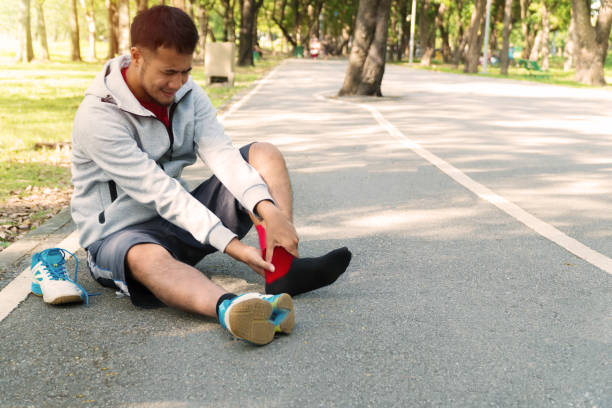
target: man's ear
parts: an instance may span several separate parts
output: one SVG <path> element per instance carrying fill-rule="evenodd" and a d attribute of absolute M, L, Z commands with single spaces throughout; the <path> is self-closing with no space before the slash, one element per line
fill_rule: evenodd
<path fill-rule="evenodd" d="M 131 59 L 131 64 L 132 62 L 135 66 L 139 66 L 142 64 L 143 60 L 143 54 L 141 50 L 137 47 L 131 47 L 130 51 Z"/>

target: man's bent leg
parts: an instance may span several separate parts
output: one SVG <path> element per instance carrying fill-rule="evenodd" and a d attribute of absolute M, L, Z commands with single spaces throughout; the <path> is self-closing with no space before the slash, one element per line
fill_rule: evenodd
<path fill-rule="evenodd" d="M 281 247 L 273 249 L 272 263 L 275 267 L 275 272 L 266 271 L 265 275 L 266 283 L 266 293 L 276 294 L 287 293 L 293 296 L 320 288 L 332 284 L 345 271 L 349 264 L 352 256 L 351 252 L 345 247 L 337 249 L 321 257 L 307 258 L 295 258 Z M 282 153 L 274 146 L 268 143 L 253 143 L 250 148 L 248 161 L 260 174 L 266 183 L 271 194 L 280 210 L 292 221 L 293 209 L 292 191 L 288 171 Z M 266 250 L 265 228 L 262 224 L 257 226 L 262 251 Z M 254 223 L 258 225 L 258 221 L 253 219 Z"/>
<path fill-rule="evenodd" d="M 267 143 L 255 142 L 250 146 L 248 158 L 248 163 L 257 170 L 267 185 L 270 192 L 280 210 L 293 222 L 293 200 L 290 179 L 284 158 L 279 150 L 274 145 Z"/>
<path fill-rule="evenodd" d="M 127 253 L 126 262 L 134 279 L 141 283 L 151 291 L 160 301 L 169 306 L 192 312 L 209 316 L 216 317 L 216 307 L 218 299 L 227 291 L 215 284 L 195 268 L 177 260 L 162 246 L 155 244 L 139 244 L 132 247 Z"/>

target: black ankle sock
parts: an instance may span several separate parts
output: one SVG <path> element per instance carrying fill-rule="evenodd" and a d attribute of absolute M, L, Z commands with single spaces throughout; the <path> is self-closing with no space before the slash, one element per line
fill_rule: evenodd
<path fill-rule="evenodd" d="M 232 293 L 226 293 L 222 295 L 221 295 L 217 302 L 216 307 L 217 319 L 219 316 L 219 308 L 222 302 L 229 299 L 233 299 L 237 297 L 237 295 Z"/>
<path fill-rule="evenodd" d="M 287 293 L 293 296 L 320 288 L 328 285 L 334 282 L 346 269 L 350 262 L 352 253 L 345 247 L 334 250 L 323 256 L 315 258 L 295 258 L 292 262 L 289 271 L 283 276 L 266 285 L 266 293 L 271 294 Z"/>

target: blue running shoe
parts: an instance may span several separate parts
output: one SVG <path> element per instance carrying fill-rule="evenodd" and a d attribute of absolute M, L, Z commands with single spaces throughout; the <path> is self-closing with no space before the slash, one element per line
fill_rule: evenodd
<path fill-rule="evenodd" d="M 234 336 L 258 345 L 264 345 L 270 343 L 274 338 L 275 333 L 282 333 L 289 334 L 294 328 L 294 317 L 293 302 L 289 294 L 267 295 L 262 295 L 258 293 L 248 293 L 235 298 L 223 301 L 219 307 L 219 322 Z"/>
<path fill-rule="evenodd" d="M 66 250 L 59 248 L 50 248 L 33 255 L 30 269 L 32 273 L 32 277 L 31 292 L 38 296 L 42 296 L 44 301 L 51 304 L 58 304 L 80 302 L 85 300 L 88 305 L 88 294 L 77 282 L 78 259 L 73 254 Z M 75 260 L 74 280 L 70 279 L 66 272 L 66 255 L 72 256 Z"/>

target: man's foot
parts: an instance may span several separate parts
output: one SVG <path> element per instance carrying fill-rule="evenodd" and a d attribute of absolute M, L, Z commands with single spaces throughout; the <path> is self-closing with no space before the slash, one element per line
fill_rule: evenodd
<path fill-rule="evenodd" d="M 288 270 L 285 275 L 276 278 L 273 273 L 266 271 L 266 293 L 272 294 L 281 293 L 287 293 L 294 296 L 327 286 L 336 281 L 341 274 L 345 272 L 350 262 L 352 255 L 350 251 L 345 247 L 330 252 L 320 257 L 312 258 L 297 258 L 293 259 Z M 274 252 L 286 252 L 284 248 L 280 247 L 276 247 Z"/>
<path fill-rule="evenodd" d="M 33 256 L 30 268 L 33 275 L 32 279 L 31 290 L 36 296 L 42 296 L 44 301 L 51 304 L 58 304 L 78 302 L 83 302 L 84 292 L 76 282 L 70 279 L 66 273 L 66 269 L 65 254 L 73 255 L 67 251 L 60 248 L 51 248 L 35 254 Z"/>
<path fill-rule="evenodd" d="M 282 247 L 275 247 L 271 262 L 275 268 L 275 272 L 265 271 L 266 293 L 271 294 L 287 293 L 293 297 L 331 284 L 337 280 L 340 275 L 344 273 L 350 262 L 352 255 L 348 248 L 344 247 L 334 250 L 323 256 L 310 258 L 295 258 Z M 265 228 L 258 224 L 257 229 L 262 256 L 266 256 L 266 235 Z"/>
<path fill-rule="evenodd" d="M 262 345 L 270 343 L 274 338 L 275 333 L 290 334 L 294 326 L 294 317 L 293 302 L 290 296 L 286 293 L 275 295 L 262 295 L 258 293 L 249 293 L 230 299 L 225 300 L 219 305 L 218 314 L 220 324 L 234 336 L 255 344 Z"/>

